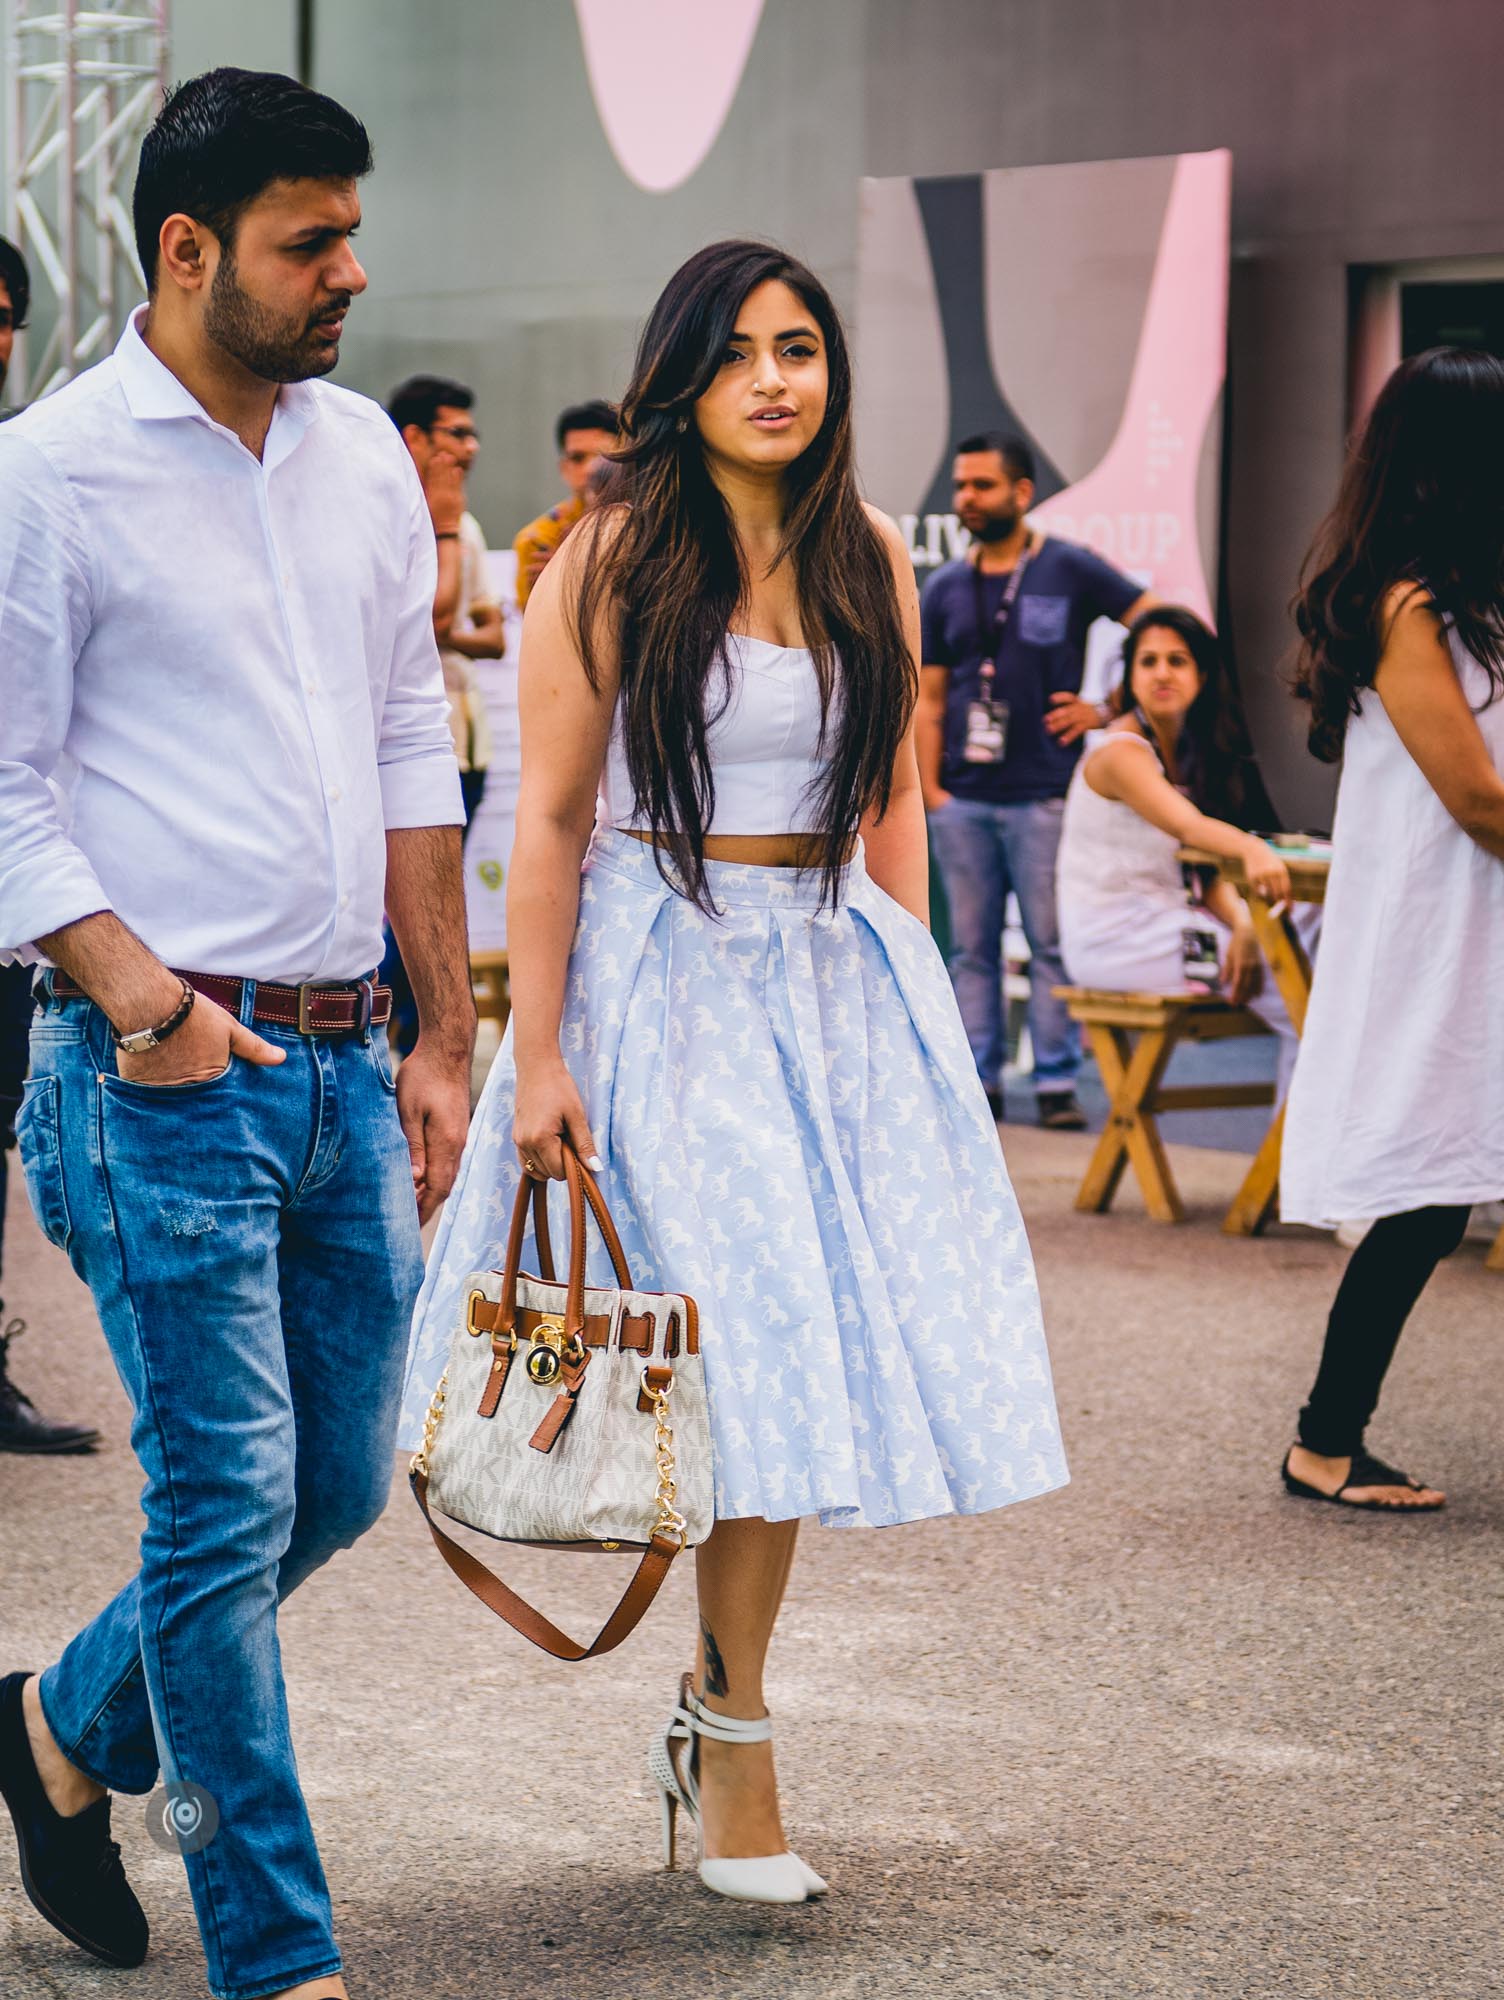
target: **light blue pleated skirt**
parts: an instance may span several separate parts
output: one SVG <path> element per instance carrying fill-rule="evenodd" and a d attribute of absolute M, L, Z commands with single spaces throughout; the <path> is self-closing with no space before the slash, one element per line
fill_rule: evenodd
<path fill-rule="evenodd" d="M 1030 1248 L 942 961 L 926 929 L 871 880 L 858 851 L 836 909 L 819 910 L 820 879 L 791 870 L 708 863 L 716 920 L 664 885 L 650 848 L 622 833 L 597 833 L 585 867 L 561 1041 L 607 1167 L 601 1183 L 639 1287 L 692 1294 L 700 1308 L 714 1450 L 718 1518 L 819 1516 L 828 1525 L 879 1525 L 994 1508 L 1057 1488 L 1067 1480 Z M 520 1170 L 512 1140 L 514 1072 L 509 1030 L 476 1113 L 458 1182 L 443 1216 L 417 1309 L 403 1415 L 403 1440 L 413 1448 L 458 1322 L 470 1273 L 499 1266 Z M 592 1240 L 590 1281 L 610 1284 L 610 1265 Z M 552 1187 L 554 1242 L 565 1240 L 562 1186 Z M 537 1269 L 530 1237 L 523 1268 Z"/>

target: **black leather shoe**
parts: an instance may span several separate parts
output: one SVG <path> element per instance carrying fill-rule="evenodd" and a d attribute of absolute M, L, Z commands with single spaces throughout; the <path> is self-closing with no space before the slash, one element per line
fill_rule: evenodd
<path fill-rule="evenodd" d="M 25 1328 L 24 1320 L 13 1319 L 0 1334 L 0 1451 L 37 1454 L 71 1454 L 92 1452 L 99 1440 L 99 1431 L 87 1426 L 53 1421 L 42 1416 L 28 1398 L 8 1377 L 9 1345 Z"/>
<path fill-rule="evenodd" d="M 1036 1095 L 1038 1122 L 1043 1129 L 1062 1131 L 1085 1131 L 1088 1122 L 1071 1090 L 1058 1091 L 1039 1091 Z"/>
<path fill-rule="evenodd" d="M 34 1907 L 66 1938 L 105 1963 L 120 1968 L 139 1967 L 148 1953 L 149 1931 L 146 1917 L 126 1878 L 118 1845 L 110 1837 L 110 1798 L 103 1798 L 73 1817 L 58 1814 L 48 1800 L 31 1751 L 22 1705 L 22 1688 L 29 1675 L 15 1672 L 0 1680 L 0 1790 L 15 1825 L 23 1887 Z"/>

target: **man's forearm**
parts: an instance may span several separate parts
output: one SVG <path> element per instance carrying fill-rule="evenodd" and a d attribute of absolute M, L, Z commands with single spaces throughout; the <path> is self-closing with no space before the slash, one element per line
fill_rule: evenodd
<path fill-rule="evenodd" d="M 181 994 L 181 983 L 156 955 L 113 913 L 101 910 L 36 941 L 40 950 L 90 996 L 119 1031 L 129 1033 L 157 1024 L 173 1011 Z"/>
<path fill-rule="evenodd" d="M 505 643 L 503 617 L 499 607 L 487 607 L 485 615 L 479 615 L 473 606 L 470 614 L 474 622 L 470 630 L 462 632 L 451 629 L 444 642 L 448 647 L 473 659 L 498 659 L 505 656 Z"/>
<path fill-rule="evenodd" d="M 454 1055 L 467 1057 L 475 1040 L 476 1016 L 471 982 L 461 860 L 461 829 L 456 826 L 388 830 L 386 908 L 417 1003 L 421 1033 L 428 1043 Z"/>
<path fill-rule="evenodd" d="M 460 541 L 452 535 L 445 535 L 436 541 L 438 573 L 433 615 L 436 637 L 447 644 L 452 625 L 459 609 L 462 579 L 462 558 Z"/>

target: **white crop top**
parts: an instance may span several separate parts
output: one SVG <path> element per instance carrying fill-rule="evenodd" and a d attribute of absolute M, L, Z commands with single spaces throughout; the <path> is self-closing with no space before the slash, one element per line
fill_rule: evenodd
<path fill-rule="evenodd" d="M 821 717 L 819 683 L 812 654 L 805 648 L 788 648 L 743 634 L 729 633 L 726 648 L 731 688 L 724 712 L 709 725 L 708 744 L 715 789 L 714 814 L 706 834 L 733 835 L 815 831 L 816 817 L 811 785 L 823 773 L 827 760 L 820 750 Z M 609 825 L 620 828 L 638 827 L 623 738 L 622 708 L 617 704 L 600 788 Z M 707 700 L 712 712 L 720 697 L 717 675 L 712 674 Z M 832 705 L 831 737 L 839 721 L 839 690 Z"/>

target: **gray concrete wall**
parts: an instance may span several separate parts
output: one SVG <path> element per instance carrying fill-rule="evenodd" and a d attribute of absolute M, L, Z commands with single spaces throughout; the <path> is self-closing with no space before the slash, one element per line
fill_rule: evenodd
<path fill-rule="evenodd" d="M 988 0 L 868 0 L 867 172 L 923 174 L 1227 147 L 1235 154 L 1225 586 L 1230 627 L 1270 785 L 1292 824 L 1325 821 L 1332 780 L 1304 754 L 1302 715 L 1278 683 L 1291 632 L 1285 610 L 1305 548 L 1335 489 L 1346 425 L 1348 265 L 1496 253 L 1504 248 L 1504 123 L 1496 113 L 1504 62 L 1504 9 L 1448 0 L 1421 9 L 1393 0 Z"/>
<path fill-rule="evenodd" d="M 592 103 L 573 6 L 564 0 L 317 0 L 316 80 L 366 117 L 378 150 L 361 241 L 373 284 L 349 323 L 342 379 L 378 395 L 414 368 L 452 371 L 477 387 L 486 442 L 475 487 L 479 514 L 498 543 L 555 494 L 550 422 L 562 402 L 621 388 L 637 329 L 662 280 L 684 255 L 718 234 L 759 233 L 782 239 L 826 274 L 843 303 L 853 296 L 857 183 L 862 174 L 924 174 L 1229 146 L 1235 155 L 1226 593 L 1229 624 L 1271 784 L 1290 821 L 1314 823 L 1327 815 L 1331 780 L 1304 756 L 1300 716 L 1278 686 L 1289 630 L 1284 608 L 1305 546 L 1335 484 L 1345 430 L 1348 265 L 1504 252 L 1504 123 L 1496 114 L 1504 60 L 1504 9 L 1448 0 L 1420 10 L 1401 0 L 987 0 L 768 0 L 737 99 L 710 156 L 682 188 L 660 195 L 638 190 L 615 163 Z M 296 47 L 293 0 L 176 0 L 174 70 L 187 75 L 220 60 L 290 68 Z"/>
<path fill-rule="evenodd" d="M 477 510 L 494 542 L 506 539 L 559 493 L 551 424 L 565 402 L 621 392 L 642 320 L 666 277 L 690 252 L 721 235 L 770 234 L 808 258 L 849 299 L 854 272 L 857 182 L 862 172 L 863 6 L 772 0 L 751 54 L 740 94 L 708 159 L 681 189 L 658 195 L 635 188 L 616 163 L 594 108 L 571 4 L 447 5 L 440 14 L 402 0 L 320 0 L 316 81 L 354 106 L 371 126 L 377 154 L 360 242 L 372 288 L 349 321 L 344 378 L 377 393 L 417 368 L 455 374 L 477 388 L 484 445 L 476 480 Z"/>

